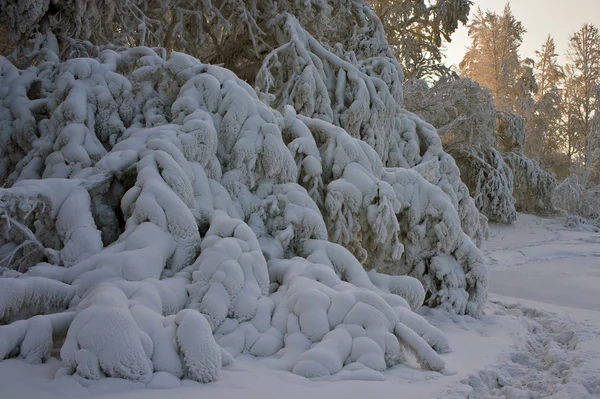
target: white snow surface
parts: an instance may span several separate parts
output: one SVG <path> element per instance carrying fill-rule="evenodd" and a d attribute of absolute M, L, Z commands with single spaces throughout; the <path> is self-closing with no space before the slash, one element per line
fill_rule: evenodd
<path fill-rule="evenodd" d="M 594 262 L 600 254 L 600 234 L 583 228 L 576 230 L 563 227 L 563 220 L 519 214 L 514 226 L 491 225 L 490 240 L 484 244 L 483 251 L 491 266 L 491 293 L 482 318 L 478 320 L 467 316 L 451 315 L 440 309 L 421 308 L 419 312 L 433 325 L 444 331 L 453 351 L 441 356 L 446 365 L 444 373 L 420 370 L 414 357 L 379 374 L 368 368 L 354 370 L 346 368 L 333 376 L 310 379 L 279 369 L 275 361 L 243 354 L 236 357 L 235 362 L 223 367 L 216 382 L 201 384 L 188 379 L 179 380 L 169 373 L 155 372 L 149 385 L 107 377 L 97 381 L 85 380 L 76 375 L 55 378 L 55 373 L 62 365 L 55 351 L 47 363 L 30 365 L 21 359 L 9 359 L 0 363 L 0 382 L 2 397 L 17 399 L 87 398 L 91 397 L 156 399 L 168 396 L 173 399 L 202 398 L 280 398 L 283 392 L 288 399 L 312 397 L 346 398 L 383 397 L 429 398 L 600 398 L 600 309 L 598 301 L 600 290 L 600 262 Z M 333 337 L 340 351 L 345 344 L 343 337 Z M 369 340 L 362 350 L 369 352 Z M 299 269 L 295 273 L 308 273 Z"/>

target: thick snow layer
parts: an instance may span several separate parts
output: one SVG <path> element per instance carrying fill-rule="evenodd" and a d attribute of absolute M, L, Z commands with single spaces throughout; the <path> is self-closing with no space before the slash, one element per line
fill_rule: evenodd
<path fill-rule="evenodd" d="M 152 381 L 145 390 L 142 384 L 116 379 L 105 379 L 92 382 L 71 377 L 54 378 L 55 371 L 60 367 L 60 361 L 52 357 L 46 364 L 32 365 L 16 358 L 0 363 L 0 382 L 7 397 L 18 399 L 38 398 L 44 399 L 101 397 L 105 399 L 160 399 L 167 395 L 174 399 L 189 399 L 201 396 L 209 398 L 236 398 L 242 390 L 246 398 L 280 399 L 282 391 L 291 399 L 299 399 L 312 396 L 334 398 L 394 397 L 400 391 L 407 397 L 418 399 L 443 398 L 533 398 L 540 397 L 592 399 L 599 395 L 600 341 L 598 334 L 600 327 L 598 312 L 573 309 L 528 302 L 523 306 L 510 305 L 517 299 L 493 296 L 493 300 L 502 300 L 505 304 L 490 303 L 485 310 L 490 314 L 479 321 L 464 316 L 453 319 L 438 311 L 429 312 L 427 318 L 445 331 L 455 351 L 443 356 L 449 367 L 444 374 L 416 370 L 412 362 L 392 368 L 383 375 L 376 376 L 365 372 L 348 374 L 343 371 L 325 379 L 310 380 L 275 368 L 267 361 L 244 355 L 237 358 L 235 365 L 226 367 L 221 371 L 219 380 L 210 384 L 201 385 L 189 380 L 170 379 L 168 373 L 155 372 Z"/>
<path fill-rule="evenodd" d="M 542 218 L 519 214 L 514 227 L 492 225 L 492 237 L 483 248 L 487 257 L 496 260 L 491 275 L 499 277 L 535 263 L 543 266 L 544 256 L 562 258 L 562 268 L 547 268 L 545 278 L 555 284 L 547 299 L 539 296 L 532 300 L 526 299 L 530 292 L 540 292 L 531 285 L 511 287 L 514 281 L 492 280 L 491 300 L 486 307 L 486 315 L 478 320 L 465 316 L 451 316 L 443 311 L 425 308 L 420 311 L 429 322 L 444 331 L 454 351 L 441 356 L 447 365 L 445 373 L 425 372 L 416 369 L 416 359 L 411 358 L 383 373 L 374 374 L 365 369 L 347 369 L 333 376 L 309 380 L 284 370 L 273 360 L 240 355 L 234 363 L 222 369 L 218 380 L 210 384 L 200 385 L 186 379 L 181 381 L 168 373 L 155 371 L 146 390 L 142 384 L 109 378 L 96 381 L 83 380 L 73 376 L 53 377 L 62 364 L 53 356 L 44 364 L 29 364 L 16 358 L 0 363 L 0 382 L 5 396 L 16 399 L 36 398 L 45 399 L 102 397 L 107 399 L 128 398 L 158 399 L 168 395 L 174 399 L 202 397 L 217 398 L 238 397 L 242 389 L 247 398 L 281 398 L 281 392 L 292 399 L 314 396 L 336 398 L 392 397 L 400 392 L 407 397 L 419 399 L 440 398 L 555 398 L 592 399 L 600 395 L 600 312 L 590 309 L 585 302 L 568 302 L 570 298 L 577 299 L 577 295 L 566 295 L 569 280 L 577 277 L 578 271 L 571 268 L 576 259 L 594 258 L 598 254 L 594 245 L 599 233 L 580 230 L 571 230 L 562 226 L 562 220 Z M 589 273 L 591 297 L 589 303 L 599 296 L 598 284 L 591 290 L 592 283 L 598 280 L 598 274 Z M 329 349 L 340 350 L 346 340 L 340 336 Z M 519 250 L 525 251 L 521 264 L 513 262 Z M 507 289 L 513 289 L 511 296 L 498 295 Z M 551 246 L 558 249 L 553 256 Z M 540 246 L 538 253 L 532 250 Z M 162 388 L 170 388 L 167 394 Z"/>
<path fill-rule="evenodd" d="M 568 227 L 565 219 L 547 218 L 520 214 L 513 226 L 491 225 L 490 240 L 484 247 L 484 252 L 491 266 L 490 283 L 492 299 L 503 307 L 495 313 L 523 320 L 526 331 L 520 333 L 521 343 L 497 365 L 482 370 L 468 379 L 467 383 L 474 387 L 474 396 L 505 397 L 594 398 L 600 396 L 600 307 L 598 302 L 600 281 L 600 268 L 597 260 L 600 255 L 600 235 L 595 227 L 588 225 L 580 225 L 575 228 Z"/>

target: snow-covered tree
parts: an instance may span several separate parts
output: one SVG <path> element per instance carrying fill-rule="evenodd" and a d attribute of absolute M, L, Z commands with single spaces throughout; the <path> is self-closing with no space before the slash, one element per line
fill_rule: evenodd
<path fill-rule="evenodd" d="M 560 124 L 562 111 L 562 90 L 561 85 L 564 74 L 562 66 L 558 62 L 555 43 L 553 38 L 548 36 L 540 51 L 536 51 L 535 68 L 534 68 L 538 89 L 534 96 L 535 101 L 534 110 L 527 123 L 526 130 L 525 152 L 527 156 L 539 162 L 545 168 L 563 177 L 568 168 L 566 164 L 562 149 L 561 130 Z"/>
<path fill-rule="evenodd" d="M 598 226 L 599 220 L 598 209 L 597 170 L 600 153 L 600 104 L 599 100 L 600 80 L 600 48 L 598 44 L 599 34 L 596 26 L 585 24 L 571 36 L 567 53 L 567 64 L 564 69 L 562 84 L 559 144 L 565 149 L 567 161 L 565 167 L 572 175 L 567 177 L 557 186 L 552 199 L 554 206 L 567 212 L 579 224 L 578 218 L 584 218 Z"/>
<path fill-rule="evenodd" d="M 532 95 L 537 89 L 532 67 L 533 60 L 527 59 L 522 59 L 518 52 L 523 36 L 526 31 L 521 22 L 514 17 L 509 2 L 504 7 L 502 14 L 479 9 L 469 25 L 469 36 L 473 40 L 460 64 L 461 76 L 467 77 L 476 81 L 491 90 L 496 104 L 500 110 L 515 112 L 524 117 L 528 117 L 533 104 Z"/>
<path fill-rule="evenodd" d="M 478 209 L 493 222 L 510 223 L 516 219 L 516 210 L 546 215 L 555 211 L 551 200 L 556 181 L 554 176 L 542 169 L 538 163 L 528 158 L 524 153 L 524 147 L 526 136 L 524 120 L 517 114 L 505 111 L 498 111 L 489 90 L 468 79 L 442 79 L 430 87 L 425 81 L 409 81 L 405 83 L 405 106 L 437 126 L 445 145 L 445 149 L 456 159 L 461 171 L 461 176 L 469 188 Z"/>
<path fill-rule="evenodd" d="M 514 184 L 513 193 L 516 201 L 515 206 L 517 210 L 521 212 L 542 215 L 551 215 L 557 211 L 552 201 L 552 196 L 557 185 L 557 181 L 554 175 L 546 171 L 535 161 L 528 158 L 520 150 L 503 154 L 504 161 L 512 172 Z"/>
<path fill-rule="evenodd" d="M 247 48 L 238 43 L 240 54 L 226 53 L 233 70 L 252 54 L 260 60 L 254 88 L 226 68 L 204 63 L 185 53 L 135 45 L 189 42 L 186 9 L 161 10 L 155 2 L 114 4 L 114 13 L 129 5 L 126 18 L 141 19 L 104 47 L 110 30 L 85 29 L 93 20 L 76 20 L 89 11 L 104 16 L 110 9 L 75 9 L 70 30 L 50 18 L 60 11 L 50 7 L 31 15 L 19 38 L 34 38 L 30 46 L 15 47 L 30 66 L 22 70 L 0 57 L 0 146 L 2 150 L 0 210 L 0 359 L 18 355 L 30 362 L 46 361 L 55 343 L 61 342 L 62 373 L 93 379 L 109 376 L 147 382 L 168 377 L 212 381 L 239 353 L 274 357 L 279 367 L 310 378 L 338 373 L 374 375 L 405 360 L 405 349 L 414 353 L 423 368 L 439 371 L 445 367 L 440 354 L 450 350 L 446 337 L 414 311 L 423 304 L 477 317 L 482 314 L 487 292 L 487 272 L 482 255 L 475 244 L 485 234 L 485 220 L 478 212 L 451 156 L 444 152 L 436 129 L 402 107 L 402 73 L 384 37 L 383 26 L 365 2 L 312 3 L 312 11 L 294 2 L 246 4 L 202 3 L 194 18 L 205 19 L 194 27 L 221 32 L 216 41 L 227 44 L 238 35 L 253 43 Z M 172 42 L 159 35 L 167 27 L 178 34 Z M 332 26 L 338 30 L 327 40 L 323 30 Z M 332 17 L 330 26 L 317 23 L 323 15 Z M 79 49 L 90 57 L 74 57 Z"/>
<path fill-rule="evenodd" d="M 373 9 L 383 24 L 388 42 L 402 65 L 407 79 L 424 79 L 443 76 L 449 74 L 449 69 L 443 62 L 443 44 L 451 41 L 451 35 L 458 27 L 460 23 L 466 24 L 472 4 L 472 0 L 370 0 Z"/>
<path fill-rule="evenodd" d="M 405 86 L 405 106 L 436 126 L 447 150 L 456 160 L 461 172 L 461 177 L 468 187 L 479 211 L 493 222 L 510 223 L 516 219 L 515 200 L 513 196 L 513 174 L 506 164 L 502 154 L 498 149 L 497 122 L 498 113 L 494 104 L 490 91 L 470 79 L 463 79 L 441 79 L 430 87 L 425 81 L 406 81 Z"/>
<path fill-rule="evenodd" d="M 516 210 L 524 212 L 538 214 L 552 214 L 555 210 L 552 204 L 552 193 L 557 183 L 554 175 L 542 169 L 538 163 L 528 158 L 524 153 L 524 149 L 526 136 L 524 119 L 520 115 L 510 112 L 499 111 L 498 115 L 499 123 L 498 133 L 500 148 L 503 152 L 503 158 L 512 171 L 514 183 L 513 194 L 516 200 Z"/>
<path fill-rule="evenodd" d="M 525 155 L 526 133 L 526 122 L 533 119 L 536 111 L 534 94 L 538 91 L 533 59 L 521 59 L 518 52 L 525 29 L 515 18 L 507 2 L 502 15 L 479 9 L 469 25 L 469 32 L 472 42 L 460 66 L 460 72 L 465 78 L 444 78 L 430 85 L 422 81 L 407 81 L 405 85 L 406 107 L 432 123 L 439 131 L 449 153 L 458 161 L 462 176 L 469 187 L 479 210 L 493 221 L 509 223 L 516 218 L 516 210 L 544 213 L 552 212 L 551 193 L 556 183 L 554 177 Z M 550 97 L 549 81 L 544 81 L 545 101 Z M 547 66 L 543 76 L 552 76 L 555 82 L 556 78 Z M 552 53 L 544 57 L 552 60 Z"/>
<path fill-rule="evenodd" d="M 597 181 L 594 164 L 598 158 L 597 154 L 599 129 L 600 125 L 597 121 L 600 108 L 600 34 L 596 26 L 588 24 L 584 24 L 581 29 L 571 36 L 567 53 L 568 62 L 565 68 L 565 84 L 568 88 L 565 92 L 565 116 L 566 126 L 565 133 L 570 150 L 569 155 L 570 166 L 575 167 L 585 185 L 591 184 Z"/>

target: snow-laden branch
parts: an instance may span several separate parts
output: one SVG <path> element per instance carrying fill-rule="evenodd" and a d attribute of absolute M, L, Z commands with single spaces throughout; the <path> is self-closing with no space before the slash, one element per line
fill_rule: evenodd
<path fill-rule="evenodd" d="M 189 55 L 140 47 L 117 51 L 104 49 L 97 57 L 60 62 L 48 52 L 37 65 L 21 72 L 2 58 L 0 115 L 10 122 L 1 139 L 14 154 L 2 168 L 4 189 L 0 192 L 5 218 L 0 245 L 0 255 L 9 253 L 23 275 L 10 269 L 0 280 L 15 289 L 0 300 L 5 325 L 0 326 L 0 356 L 22 356 L 31 361 L 44 361 L 57 338 L 67 335 L 61 349 L 62 372 L 88 378 L 119 377 L 148 383 L 164 374 L 206 382 L 216 379 L 220 368 L 241 353 L 274 357 L 277 366 L 308 377 L 367 372 L 375 375 L 405 360 L 405 349 L 412 351 L 424 368 L 440 371 L 445 367 L 440 354 L 450 350 L 446 337 L 413 310 L 425 304 L 460 314 L 481 316 L 487 293 L 487 276 L 482 254 L 471 240 L 483 232 L 479 216 L 451 157 L 444 153 L 435 129 L 400 107 L 399 88 L 402 79 L 393 60 L 384 55 L 363 61 L 340 49 L 328 49 L 303 30 L 296 19 L 287 15 L 279 21 L 283 45 L 268 57 L 261 77 L 274 83 L 278 111 L 262 101 L 269 93 L 259 93 L 227 69 L 204 64 Z M 42 251 L 31 258 L 18 246 L 35 237 Z M 365 22 L 357 35 L 369 35 L 368 7 L 359 17 Z M 283 60 L 288 71 L 279 76 L 270 67 Z M 373 53 L 385 41 L 375 35 Z M 27 300 L 27 289 L 35 290 L 35 300 Z M 412 275 L 401 278 L 383 273 Z"/>

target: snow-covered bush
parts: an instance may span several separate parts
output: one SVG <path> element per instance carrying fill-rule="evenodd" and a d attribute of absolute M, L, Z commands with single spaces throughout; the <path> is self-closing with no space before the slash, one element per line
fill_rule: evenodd
<path fill-rule="evenodd" d="M 474 148 L 469 150 L 463 147 L 453 149 L 455 156 L 460 159 L 461 176 L 469 186 L 478 209 L 488 217 L 490 221 L 502 223 L 511 223 L 516 220 L 515 195 L 512 170 L 505 162 L 503 155 L 493 147 L 483 148 L 478 151 Z"/>
<path fill-rule="evenodd" d="M 587 188 L 580 180 L 577 174 L 574 174 L 557 184 L 553 192 L 551 200 L 554 207 L 565 211 L 574 218 L 570 223 L 574 225 L 581 223 L 577 219 L 577 217 L 583 218 L 597 226 L 600 224 L 600 197 L 598 187 L 593 187 Z"/>
<path fill-rule="evenodd" d="M 413 311 L 424 303 L 459 314 L 482 315 L 487 293 L 487 274 L 482 255 L 472 240 L 480 240 L 486 226 L 460 177 L 455 161 L 443 151 L 436 129 L 402 108 L 402 75 L 385 42 L 378 22 L 364 3 L 352 2 L 363 24 L 355 29 L 349 48 L 323 46 L 288 13 L 273 21 L 279 47 L 267 56 L 257 79 L 258 92 L 228 69 L 202 63 L 188 55 L 156 48 L 100 49 L 96 57 L 62 61 L 48 49 L 41 49 L 35 64 L 22 71 L 0 57 L 1 149 L 10 155 L 1 170 L 0 213 L 0 289 L 0 313 L 0 345 L 0 359 L 19 355 L 34 363 L 47 359 L 55 342 L 61 342 L 62 372 L 88 378 L 119 377 L 150 383 L 166 373 L 203 382 L 216 380 L 220 367 L 239 353 L 274 357 L 280 367 L 311 378 L 340 372 L 376 374 L 404 360 L 404 349 L 412 351 L 425 369 L 442 370 L 445 364 L 438 354 L 450 350 L 445 336 Z"/>

